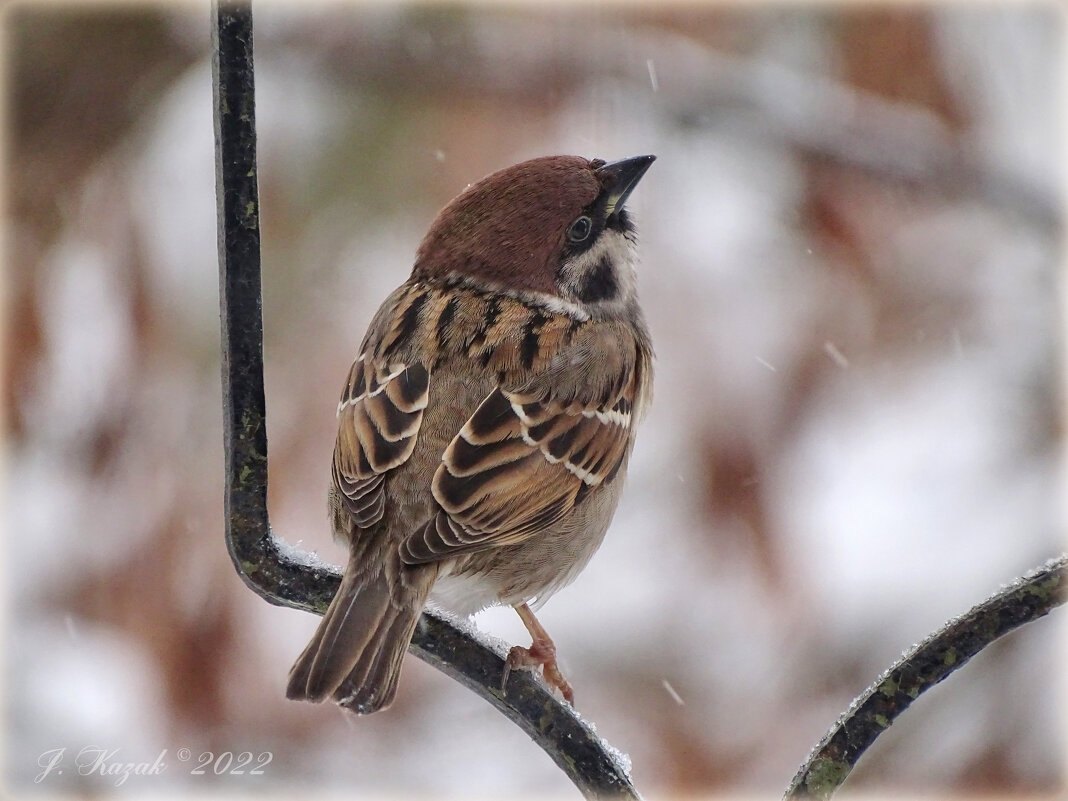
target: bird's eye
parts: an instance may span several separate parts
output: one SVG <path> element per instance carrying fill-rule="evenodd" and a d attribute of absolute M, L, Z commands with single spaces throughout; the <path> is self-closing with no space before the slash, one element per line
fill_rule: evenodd
<path fill-rule="evenodd" d="M 587 240 L 592 232 L 593 228 L 593 223 L 589 216 L 583 215 L 574 220 L 567 231 L 567 239 L 574 244 L 578 244 Z"/>

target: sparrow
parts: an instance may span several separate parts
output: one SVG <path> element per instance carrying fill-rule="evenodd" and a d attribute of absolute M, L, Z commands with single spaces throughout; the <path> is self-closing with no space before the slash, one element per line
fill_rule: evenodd
<path fill-rule="evenodd" d="M 624 203 L 656 157 L 640 156 L 610 163 L 570 155 L 536 158 L 496 172 L 470 186 L 442 209 L 419 246 L 411 276 L 378 308 L 349 372 L 339 402 L 328 507 L 334 536 L 349 546 L 342 582 L 313 637 L 288 674 L 287 698 L 319 702 L 327 698 L 360 715 L 386 708 L 395 697 L 402 660 L 427 600 L 465 616 L 497 604 L 514 606 L 532 637 L 531 648 L 513 647 L 507 656 L 501 687 L 513 668 L 535 669 L 572 704 L 573 692 L 557 665 L 555 645 L 531 610 L 575 578 L 601 544 L 618 502 L 638 423 L 651 398 L 653 348 L 636 293 L 636 232 Z"/>

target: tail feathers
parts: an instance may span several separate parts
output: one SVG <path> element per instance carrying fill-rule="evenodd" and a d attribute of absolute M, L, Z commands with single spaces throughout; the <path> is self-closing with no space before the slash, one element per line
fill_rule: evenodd
<path fill-rule="evenodd" d="M 426 597 L 413 598 L 409 587 L 404 589 L 403 597 L 398 599 L 381 571 L 371 578 L 350 566 L 314 637 L 291 669 L 286 694 L 291 699 L 319 702 L 331 696 L 338 704 L 361 714 L 368 714 L 388 706 L 395 696 L 402 660 L 421 612 Z"/>
<path fill-rule="evenodd" d="M 422 610 L 422 603 L 411 609 L 391 608 L 360 660 L 333 693 L 334 700 L 341 706 L 361 714 L 368 714 L 390 706 L 395 697 L 403 658 L 409 645 Z"/>

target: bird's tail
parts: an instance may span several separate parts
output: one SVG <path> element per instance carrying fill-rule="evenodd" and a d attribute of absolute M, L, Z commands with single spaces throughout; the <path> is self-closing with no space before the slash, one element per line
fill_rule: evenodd
<path fill-rule="evenodd" d="M 372 576 L 350 564 L 340 586 L 312 639 L 291 669 L 286 694 L 290 699 L 320 702 L 329 696 L 340 705 L 359 714 L 369 714 L 389 706 L 395 697 L 401 664 L 433 581 L 417 575 L 414 582 L 390 582 L 380 569 Z"/>

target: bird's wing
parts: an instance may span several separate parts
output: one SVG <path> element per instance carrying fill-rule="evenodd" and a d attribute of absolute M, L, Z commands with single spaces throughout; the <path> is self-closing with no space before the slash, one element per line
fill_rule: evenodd
<path fill-rule="evenodd" d="M 352 365 L 338 408 L 338 430 L 331 475 L 344 505 L 359 527 L 368 528 L 382 519 L 384 508 L 383 478 L 385 473 L 406 461 L 412 454 L 428 399 L 429 373 L 423 363 L 375 362 L 364 351 Z"/>
<path fill-rule="evenodd" d="M 563 354 L 564 370 L 550 370 L 514 390 L 499 386 L 483 401 L 445 451 L 432 483 L 432 492 L 441 509 L 427 525 L 410 535 L 401 546 L 402 560 L 410 564 L 426 563 L 472 551 L 517 543 L 556 523 L 582 502 L 589 492 L 614 480 L 627 455 L 636 403 L 640 403 L 642 390 L 641 368 L 632 345 L 629 354 L 609 347 L 597 369 L 575 352 Z M 589 396 L 588 385 L 602 384 L 594 396 Z M 602 382 L 590 378 L 590 371 L 604 377 Z"/>

